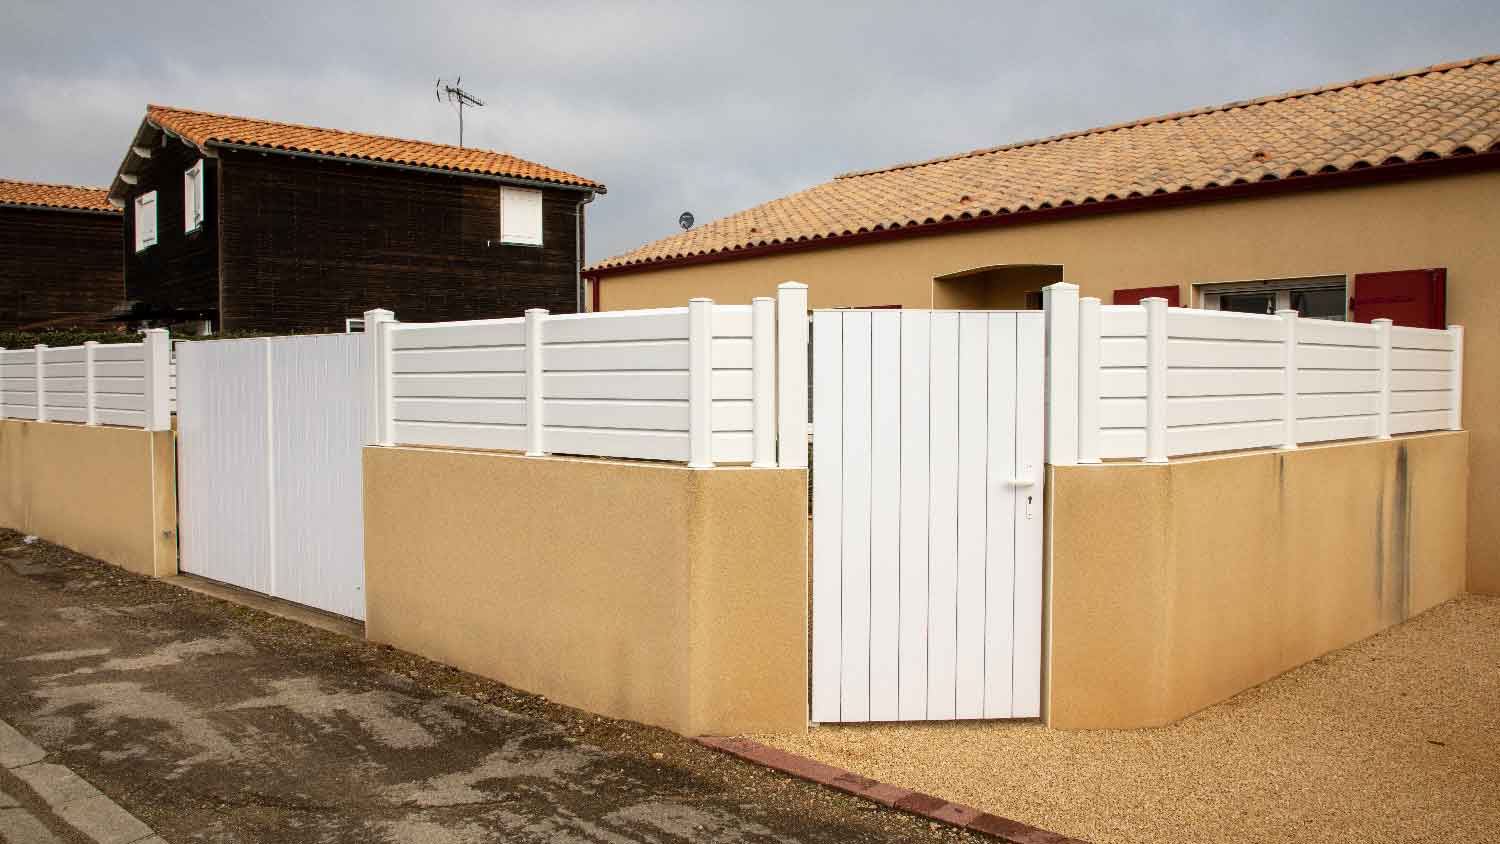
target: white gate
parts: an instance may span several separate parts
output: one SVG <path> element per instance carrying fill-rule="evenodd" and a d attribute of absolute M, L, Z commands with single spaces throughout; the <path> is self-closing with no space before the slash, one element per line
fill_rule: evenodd
<path fill-rule="evenodd" d="M 817 722 L 1035 717 L 1040 714 L 1041 659 L 1044 391 L 1044 324 L 1042 312 L 841 310 L 815 312 L 813 320 L 813 588 L 812 719 Z"/>
<path fill-rule="evenodd" d="M 182 571 L 351 617 L 364 618 L 362 484 L 361 454 L 366 414 L 366 347 L 360 334 L 185 342 L 177 345 L 180 554 Z"/>

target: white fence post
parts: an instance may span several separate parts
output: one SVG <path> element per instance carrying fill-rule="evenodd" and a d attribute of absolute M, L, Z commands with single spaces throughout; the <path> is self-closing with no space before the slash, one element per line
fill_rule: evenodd
<path fill-rule="evenodd" d="M 690 468 L 710 468 L 714 466 L 713 447 L 712 390 L 713 300 L 708 298 L 692 298 L 689 303 L 689 422 Z"/>
<path fill-rule="evenodd" d="M 1167 418 L 1168 401 L 1167 388 L 1168 367 L 1167 363 L 1168 341 L 1168 303 L 1165 298 L 1152 297 L 1141 300 L 1147 315 L 1147 454 L 1144 462 L 1155 463 L 1167 462 Z"/>
<path fill-rule="evenodd" d="M 48 347 L 44 344 L 35 344 L 34 349 L 35 409 L 34 419 L 39 422 L 47 421 L 46 410 L 46 398 L 44 370 L 45 353 Z"/>
<path fill-rule="evenodd" d="M 145 334 L 143 344 L 143 355 L 145 366 L 145 429 L 149 431 L 169 430 L 171 426 L 170 397 L 170 335 L 166 328 L 149 329 Z"/>
<path fill-rule="evenodd" d="M 544 369 L 543 350 L 545 322 L 550 312 L 546 309 L 534 308 L 525 310 L 525 355 L 527 448 L 525 453 L 529 456 L 542 456 L 546 454 L 544 437 Z"/>
<path fill-rule="evenodd" d="M 1080 464 L 1100 464 L 1100 409 L 1101 405 L 1100 382 L 1102 317 L 1100 300 L 1095 297 L 1084 297 L 1079 300 L 1078 405 L 1078 450 L 1077 459 Z"/>
<path fill-rule="evenodd" d="M 1377 436 L 1381 439 L 1389 439 L 1391 435 L 1391 363 L 1392 353 L 1391 328 L 1394 322 L 1389 319 L 1373 319 L 1372 324 L 1376 327 L 1378 339 L 1379 371 L 1379 397 L 1377 427 Z"/>
<path fill-rule="evenodd" d="M 752 301 L 752 350 L 753 452 L 752 467 L 767 468 L 776 466 L 775 439 L 776 410 L 775 406 L 776 316 L 775 300 L 770 297 L 754 297 Z"/>
<path fill-rule="evenodd" d="M 1282 412 L 1284 424 L 1282 448 L 1294 450 L 1297 446 L 1297 349 L 1298 343 L 1297 326 L 1300 315 L 1296 309 L 1283 309 L 1276 312 L 1283 321 L 1282 332 L 1284 378 L 1283 389 Z"/>
<path fill-rule="evenodd" d="M 391 358 L 389 352 L 389 336 L 383 325 L 395 321 L 395 313 L 386 309 L 373 309 L 365 312 L 363 325 L 364 341 L 367 351 L 367 410 L 365 428 L 365 445 L 392 445 L 390 415 L 386 412 L 390 404 L 386 401 L 391 374 Z"/>
<path fill-rule="evenodd" d="M 791 281 L 778 284 L 777 305 L 777 431 L 778 465 L 785 468 L 806 468 L 808 464 L 809 359 L 808 289 L 806 284 Z"/>
<path fill-rule="evenodd" d="M 1065 282 L 1059 282 L 1043 288 L 1043 303 L 1046 324 L 1047 462 L 1053 465 L 1074 465 L 1078 463 L 1079 427 L 1079 306 L 1077 285 Z"/>
<path fill-rule="evenodd" d="M 83 344 L 84 352 L 84 382 L 86 425 L 93 426 L 98 425 L 96 402 L 95 369 L 95 353 L 98 345 L 97 341 L 87 341 Z"/>
<path fill-rule="evenodd" d="M 1462 430 L 1463 374 L 1464 344 L 1464 330 L 1462 325 L 1450 325 L 1447 330 L 1453 338 L 1454 347 L 1453 352 L 1453 361 L 1451 371 L 1451 400 L 1449 430 Z"/>

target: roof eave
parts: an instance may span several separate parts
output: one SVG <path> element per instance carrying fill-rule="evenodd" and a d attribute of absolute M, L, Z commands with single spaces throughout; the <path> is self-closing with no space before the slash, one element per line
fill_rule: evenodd
<path fill-rule="evenodd" d="M 21 203 L 0 201 L 0 208 L 36 211 L 47 211 L 115 216 L 119 214 L 119 210 L 96 208 L 88 208 L 72 206 L 50 205 L 31 203 Z"/>
<path fill-rule="evenodd" d="M 607 190 L 603 184 L 586 185 L 497 174 L 480 173 L 473 171 L 403 163 L 370 158 L 335 155 L 276 147 L 209 140 L 206 147 L 264 154 L 275 154 L 355 165 L 366 165 L 455 177 L 466 177 L 521 186 L 569 190 L 593 194 L 605 194 Z"/>
<path fill-rule="evenodd" d="M 1428 178 L 1500 168 L 1500 149 L 1492 151 L 1340 171 L 1335 173 L 1314 173 L 1282 179 L 1109 200 L 1026 211 L 861 232 L 853 234 L 794 240 L 761 246 L 729 247 L 716 252 L 685 255 L 661 260 L 584 268 L 581 275 L 592 280 L 699 264 L 750 259 L 773 254 L 836 248 L 886 240 L 952 234 L 974 229 L 1043 222 L 1097 214 L 1152 210 L 1239 198 L 1254 198 L 1307 190 L 1322 190 L 1417 178 Z"/>

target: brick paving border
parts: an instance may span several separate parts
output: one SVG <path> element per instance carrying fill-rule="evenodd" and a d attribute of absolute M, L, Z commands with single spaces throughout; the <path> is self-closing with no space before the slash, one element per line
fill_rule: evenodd
<path fill-rule="evenodd" d="M 749 739 L 725 737 L 700 737 L 695 740 L 698 744 L 774 770 L 931 820 L 995 838 L 1011 844 L 1088 844 L 1082 840 L 1069 837 L 998 816 L 967 805 L 953 803 L 934 796 L 870 779 L 821 762 L 764 745 Z"/>

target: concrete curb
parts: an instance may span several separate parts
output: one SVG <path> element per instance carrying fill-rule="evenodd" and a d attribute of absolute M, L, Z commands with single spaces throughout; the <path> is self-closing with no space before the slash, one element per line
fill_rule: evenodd
<path fill-rule="evenodd" d="M 148 826 L 67 767 L 42 761 L 47 752 L 27 739 L 7 723 L 0 719 L 0 764 L 23 782 L 51 808 L 52 812 L 76 830 L 99 844 L 156 844 L 161 841 Z M 26 814 L 19 809 L 9 809 L 12 813 Z M 17 816 L 10 822 L 23 823 Z"/>
<path fill-rule="evenodd" d="M 701 746 L 728 754 L 782 773 L 822 785 L 921 817 L 1015 844 L 1088 844 L 1082 840 L 1051 832 L 992 814 L 970 806 L 948 802 L 940 798 L 870 779 L 833 766 L 767 746 L 749 739 L 721 737 L 701 737 L 694 740 Z"/>

